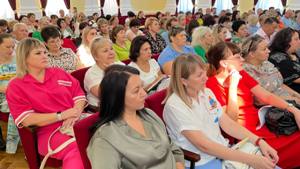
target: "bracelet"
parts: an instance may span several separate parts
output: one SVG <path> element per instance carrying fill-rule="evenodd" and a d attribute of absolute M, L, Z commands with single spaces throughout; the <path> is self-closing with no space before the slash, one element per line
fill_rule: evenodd
<path fill-rule="evenodd" d="M 259 144 L 261 140 L 262 140 L 264 139 L 260 137 L 259 136 L 255 142 L 255 146 L 258 146 L 259 148 Z"/>
<path fill-rule="evenodd" d="M 56 117 L 58 121 L 62 121 L 62 119 L 63 121 L 62 116 L 60 111 L 56 113 Z"/>

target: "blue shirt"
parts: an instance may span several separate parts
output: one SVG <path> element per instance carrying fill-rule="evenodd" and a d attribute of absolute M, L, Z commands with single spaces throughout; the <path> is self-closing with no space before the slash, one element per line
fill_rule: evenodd
<path fill-rule="evenodd" d="M 249 25 L 248 27 L 248 31 L 251 36 L 253 34 L 256 33 L 259 28 L 260 27 L 256 26 Z"/>
<path fill-rule="evenodd" d="M 296 22 L 294 22 L 293 27 L 293 29 L 298 30 L 300 30 L 300 23 Z"/>
<path fill-rule="evenodd" d="M 286 18 L 284 15 L 281 19 L 285 26 L 286 27 L 292 27 L 293 23 L 293 21 L 292 20 L 287 18 Z"/>
<path fill-rule="evenodd" d="M 169 32 L 167 31 L 166 31 L 161 34 L 161 35 L 165 41 L 168 46 L 170 44 L 169 35 L 168 36 Z"/>
<path fill-rule="evenodd" d="M 175 60 L 175 58 L 181 55 L 182 54 L 190 54 L 188 53 L 196 54 L 193 47 L 192 46 L 188 46 L 188 45 L 183 46 L 182 50 L 183 52 L 181 53 L 177 51 L 173 48 L 171 44 L 169 44 L 161 53 L 158 59 L 158 62 L 161 67 L 167 62 Z"/>

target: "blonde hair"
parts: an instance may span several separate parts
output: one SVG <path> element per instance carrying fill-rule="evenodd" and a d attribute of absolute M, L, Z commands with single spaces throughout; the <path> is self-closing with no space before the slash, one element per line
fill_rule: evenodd
<path fill-rule="evenodd" d="M 250 25 L 256 26 L 255 25 L 257 24 L 258 20 L 258 16 L 253 14 L 251 15 L 249 15 L 247 20 L 249 24 Z"/>
<path fill-rule="evenodd" d="M 88 26 L 84 28 L 82 34 L 82 43 L 84 46 L 88 48 L 90 44 L 88 42 L 87 37 L 90 31 L 94 29 L 96 30 L 96 28 Z"/>
<path fill-rule="evenodd" d="M 182 77 L 184 79 L 188 79 L 188 78 L 191 74 L 195 72 L 196 68 L 199 66 L 202 70 L 207 70 L 207 65 L 201 61 L 200 57 L 193 54 L 183 54 L 178 57 L 177 57 L 173 63 L 172 67 L 171 80 L 168 90 L 168 94 L 167 95 L 166 100 L 174 93 L 178 95 L 182 100 L 185 104 L 191 107 L 192 103 L 187 93 L 187 88 L 183 85 L 182 81 Z"/>
<path fill-rule="evenodd" d="M 201 41 L 201 40 L 207 33 L 211 33 L 212 35 L 212 30 L 208 27 L 204 26 L 200 26 L 200 27 L 195 28 L 192 34 L 192 41 L 191 45 L 194 46 L 195 46 L 199 45 L 199 41 Z"/>
<path fill-rule="evenodd" d="M 150 25 L 152 25 L 155 21 L 159 22 L 157 18 L 153 17 L 148 17 L 145 22 L 145 28 L 148 29 L 149 29 Z"/>
<path fill-rule="evenodd" d="M 90 50 L 92 55 L 94 59 L 95 60 L 96 60 L 95 57 L 97 57 L 98 53 L 98 49 L 103 47 L 103 44 L 107 43 L 112 44 L 111 40 L 103 37 L 97 37 L 93 39 L 91 44 L 90 46 Z"/>
<path fill-rule="evenodd" d="M 17 47 L 16 52 L 16 76 L 20 78 L 24 77 L 28 72 L 28 68 L 26 62 L 27 59 L 33 49 L 42 47 L 45 48 L 44 44 L 38 40 L 33 38 L 27 38 L 22 40 L 21 40 Z"/>

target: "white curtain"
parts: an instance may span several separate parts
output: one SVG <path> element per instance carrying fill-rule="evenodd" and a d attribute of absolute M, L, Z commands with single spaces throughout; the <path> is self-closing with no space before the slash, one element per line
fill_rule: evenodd
<path fill-rule="evenodd" d="M 14 19 L 14 12 L 11 7 L 8 1 L 9 0 L 0 0 L 0 18 L 3 19 Z"/>
<path fill-rule="evenodd" d="M 58 15 L 59 15 L 59 10 L 62 9 L 65 11 L 65 15 L 68 15 L 69 14 L 69 10 L 67 9 L 65 4 L 63 0 L 48 0 L 47 3 L 45 10 L 47 16 L 49 16 L 53 14 Z"/>
<path fill-rule="evenodd" d="M 217 10 L 217 14 L 218 14 L 222 11 L 220 10 L 225 10 L 229 9 L 232 10 L 233 4 L 231 0 L 216 0 L 214 6 Z"/>
<path fill-rule="evenodd" d="M 265 9 L 269 9 L 269 7 L 274 7 L 275 9 L 279 8 L 281 12 L 283 11 L 283 7 L 282 2 L 281 0 L 258 0 L 258 1 L 255 7 L 256 9 L 261 8 L 264 10 Z"/>
<path fill-rule="evenodd" d="M 189 11 L 192 12 L 193 6 L 192 1 L 190 0 L 179 0 L 178 9 L 179 13 L 180 11 L 185 12 Z"/>
<path fill-rule="evenodd" d="M 117 1 L 115 0 L 105 0 L 104 6 L 103 9 L 104 15 L 110 14 L 111 15 L 117 15 L 118 13 L 118 8 Z"/>

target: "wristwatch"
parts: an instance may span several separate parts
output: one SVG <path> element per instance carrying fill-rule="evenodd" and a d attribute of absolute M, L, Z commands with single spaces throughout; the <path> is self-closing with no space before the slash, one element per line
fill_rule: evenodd
<path fill-rule="evenodd" d="M 284 109 L 287 110 L 291 107 L 295 107 L 294 106 L 292 103 L 288 103 L 286 108 Z"/>
<path fill-rule="evenodd" d="M 56 117 L 58 121 L 62 121 L 62 119 L 63 121 L 62 116 L 60 111 L 56 113 Z"/>

